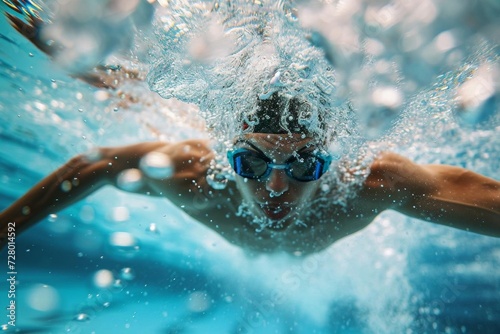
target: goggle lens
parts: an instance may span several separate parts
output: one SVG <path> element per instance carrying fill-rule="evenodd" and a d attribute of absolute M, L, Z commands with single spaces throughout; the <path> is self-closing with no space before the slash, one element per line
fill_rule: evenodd
<path fill-rule="evenodd" d="M 234 168 L 237 174 L 249 178 L 258 178 L 265 174 L 267 170 L 267 162 L 260 157 L 256 156 L 252 154 L 247 154 L 241 153 L 234 156 Z"/>

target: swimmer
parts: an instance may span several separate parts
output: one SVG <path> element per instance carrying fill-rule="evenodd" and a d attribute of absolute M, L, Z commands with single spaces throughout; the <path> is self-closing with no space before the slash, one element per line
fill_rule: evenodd
<path fill-rule="evenodd" d="M 44 218 L 69 206 L 106 185 L 111 185 L 133 193 L 164 197 L 201 223 L 214 230 L 231 243 L 252 251 L 299 253 L 303 255 L 321 251 L 338 240 L 363 229 L 385 210 L 393 210 L 415 218 L 494 237 L 500 237 L 500 182 L 459 167 L 443 165 L 419 165 L 395 153 L 383 152 L 372 162 L 367 176 L 353 199 L 341 204 L 335 201 L 336 183 L 329 183 L 330 192 L 324 192 L 322 186 L 330 173 L 335 173 L 340 166 L 328 152 L 329 139 L 322 138 L 298 121 L 305 101 L 281 94 L 276 84 L 276 91 L 268 96 L 257 97 L 256 124 L 249 124 L 241 117 L 239 133 L 232 138 L 232 147 L 225 153 L 234 172 L 234 180 L 229 180 L 223 190 L 210 185 L 210 167 L 216 155 L 209 141 L 191 140 L 174 143 L 150 142 L 121 147 L 103 147 L 90 154 L 76 156 L 37 184 L 23 196 L 0 213 L 0 247 L 7 243 L 8 223 L 16 223 L 16 232 L 22 232 Z M 116 75 L 102 69 L 91 76 L 79 75 L 81 79 L 97 87 L 116 88 L 107 84 L 106 77 Z M 28 38 L 34 36 L 22 21 L 10 18 L 13 25 Z M 44 50 L 44 43 L 31 38 L 32 42 L 50 55 L 54 50 Z M 283 113 L 285 109 L 289 112 L 287 124 L 283 126 Z"/>
<path fill-rule="evenodd" d="M 234 181 L 229 181 L 224 189 L 213 189 L 207 181 L 207 176 L 214 153 L 208 141 L 190 140 L 176 143 L 150 142 L 121 147 L 100 148 L 97 153 L 77 156 L 44 179 L 0 214 L 2 246 L 6 241 L 8 222 L 16 222 L 16 232 L 22 232 L 43 218 L 55 213 L 106 185 L 118 186 L 126 173 L 134 173 L 135 186 L 122 189 L 136 193 L 165 197 L 199 222 L 214 230 L 230 242 L 249 250 L 264 252 L 282 252 L 309 254 L 324 249 L 333 243 L 366 227 L 384 210 L 394 210 L 411 217 L 490 236 L 500 237 L 500 182 L 458 167 L 443 165 L 419 165 L 395 153 L 386 152 L 379 155 L 371 164 L 370 171 L 356 197 L 346 206 L 336 204 L 321 192 L 321 179 L 338 167 L 325 149 L 325 143 L 306 133 L 307 129 L 293 122 L 287 127 L 296 130 L 289 133 L 282 128 L 279 118 L 283 98 L 274 93 L 271 99 L 259 101 L 260 123 L 251 130 L 234 138 L 232 148 L 226 153 L 235 174 Z M 256 229 L 255 220 L 265 222 Z M 242 202 L 246 208 L 246 214 L 241 214 Z M 243 120 L 242 128 L 249 127 Z"/>

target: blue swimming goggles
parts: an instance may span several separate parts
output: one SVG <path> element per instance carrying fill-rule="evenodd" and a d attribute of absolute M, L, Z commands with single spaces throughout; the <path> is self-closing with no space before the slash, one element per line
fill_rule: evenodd
<path fill-rule="evenodd" d="M 256 151 L 244 148 L 228 151 L 227 156 L 232 167 L 237 174 L 243 177 L 251 179 L 259 179 L 268 177 L 273 169 L 280 169 L 285 170 L 286 174 L 293 179 L 302 182 L 307 182 L 317 180 L 328 170 L 332 160 L 332 156 L 323 151 L 311 153 L 299 154 L 297 157 L 293 156 L 286 160 L 284 164 L 275 164 L 257 148 L 251 145 Z"/>

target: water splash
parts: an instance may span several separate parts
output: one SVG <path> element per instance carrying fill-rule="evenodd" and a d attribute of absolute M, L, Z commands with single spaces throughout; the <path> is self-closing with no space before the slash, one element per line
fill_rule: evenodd
<path fill-rule="evenodd" d="M 251 119 L 257 105 L 259 96 L 263 99 L 275 92 L 287 98 L 298 97 L 308 105 L 308 130 L 324 138 L 333 130 L 322 130 L 318 120 L 321 116 L 330 127 L 335 127 L 339 141 L 349 123 L 348 109 L 339 107 L 340 102 L 332 100 L 335 89 L 335 80 L 333 72 L 324 59 L 321 51 L 311 46 L 293 17 L 279 5 L 264 2 L 259 5 L 243 2 L 237 13 L 228 6 L 219 5 L 216 11 L 195 12 L 191 18 L 186 33 L 177 39 L 175 44 L 166 46 L 148 77 L 150 87 L 166 98 L 172 97 L 198 104 L 214 136 L 221 141 L 230 141 L 241 132 L 241 120 L 246 119 L 251 128 L 253 124 Z M 228 56 L 220 56 L 210 62 L 202 64 L 185 58 L 185 44 L 198 35 L 198 29 L 203 28 L 208 20 L 218 24 L 228 39 L 235 41 L 234 50 Z"/>

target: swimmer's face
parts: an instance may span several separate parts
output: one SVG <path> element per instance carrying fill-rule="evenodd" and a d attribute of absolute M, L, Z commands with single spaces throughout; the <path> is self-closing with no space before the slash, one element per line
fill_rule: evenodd
<path fill-rule="evenodd" d="M 248 203 L 253 214 L 258 217 L 265 218 L 271 223 L 269 228 L 275 230 L 283 230 L 289 226 L 297 219 L 301 217 L 307 208 L 307 204 L 314 196 L 320 185 L 320 181 L 300 182 L 287 175 L 284 169 L 272 169 L 269 176 L 258 179 L 248 179 L 236 174 L 236 184 L 244 200 Z M 243 148 L 263 154 L 277 164 L 282 164 L 298 153 L 302 154 L 313 153 L 317 147 L 311 138 L 303 138 L 299 135 L 255 133 L 244 135 L 236 140 L 235 149 Z"/>

